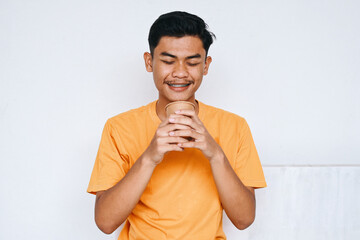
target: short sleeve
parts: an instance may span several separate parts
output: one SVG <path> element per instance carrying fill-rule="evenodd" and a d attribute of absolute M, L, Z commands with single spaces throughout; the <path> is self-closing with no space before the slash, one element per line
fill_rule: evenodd
<path fill-rule="evenodd" d="M 98 151 L 93 170 L 91 175 L 90 182 L 88 186 L 87 192 L 94 194 L 99 191 L 106 190 L 110 188 L 119 182 L 126 174 L 129 168 L 129 160 L 127 155 L 121 152 L 122 147 L 122 143 L 119 135 L 108 120 L 105 125 L 102 135 L 101 140 Z"/>
<path fill-rule="evenodd" d="M 244 185 L 256 188 L 261 188 L 266 187 L 266 183 L 261 163 L 256 149 L 250 129 L 245 119 L 241 119 L 243 120 L 241 124 L 240 131 L 240 141 L 237 152 L 235 163 L 235 171 L 238 176 L 244 184 Z"/>

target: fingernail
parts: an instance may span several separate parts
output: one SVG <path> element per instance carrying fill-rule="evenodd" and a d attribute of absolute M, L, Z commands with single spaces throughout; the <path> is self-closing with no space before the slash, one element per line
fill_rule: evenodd
<path fill-rule="evenodd" d="M 180 143 L 176 144 L 180 147 L 182 146 L 182 143 Z"/>
<path fill-rule="evenodd" d="M 169 122 L 174 122 L 176 120 L 173 118 L 169 118 Z"/>
<path fill-rule="evenodd" d="M 178 114 L 182 111 L 180 110 L 176 110 L 175 113 Z"/>
<path fill-rule="evenodd" d="M 169 132 L 169 135 L 172 136 L 174 135 L 174 132 Z"/>

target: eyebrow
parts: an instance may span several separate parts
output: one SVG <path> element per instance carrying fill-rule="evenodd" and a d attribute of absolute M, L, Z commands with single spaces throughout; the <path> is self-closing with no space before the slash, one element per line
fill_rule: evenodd
<path fill-rule="evenodd" d="M 159 55 L 163 56 L 167 56 L 173 58 L 177 58 L 177 56 L 171 54 L 166 52 L 163 52 Z M 201 55 L 200 54 L 196 54 L 194 55 L 193 55 L 186 57 L 186 59 L 201 58 Z"/>

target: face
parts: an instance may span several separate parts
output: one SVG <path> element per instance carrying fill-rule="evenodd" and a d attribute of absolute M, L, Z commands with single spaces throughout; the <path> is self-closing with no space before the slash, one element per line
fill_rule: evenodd
<path fill-rule="evenodd" d="M 166 104 L 173 101 L 177 101 L 181 100 L 186 101 L 195 102 L 195 93 L 201 84 L 203 76 L 207 74 L 209 66 L 211 62 L 211 57 L 206 57 L 206 53 L 201 40 L 195 36 L 185 36 L 180 38 L 174 37 L 162 37 L 158 45 L 154 50 L 153 58 L 150 53 L 145 53 L 144 55 L 146 70 L 153 73 L 153 77 L 156 87 L 159 92 L 159 103 Z"/>

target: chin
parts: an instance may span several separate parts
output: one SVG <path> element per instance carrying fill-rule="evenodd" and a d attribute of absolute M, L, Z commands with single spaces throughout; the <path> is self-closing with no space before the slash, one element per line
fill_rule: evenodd
<path fill-rule="evenodd" d="M 180 98 L 174 98 L 170 99 L 170 102 L 181 101 L 191 101 L 191 98 L 182 98 L 178 97 Z"/>
<path fill-rule="evenodd" d="M 191 101 L 195 99 L 195 95 L 189 96 L 189 94 L 169 94 L 167 95 L 163 95 L 164 98 L 168 100 L 167 101 L 171 102 L 180 101 Z"/>

